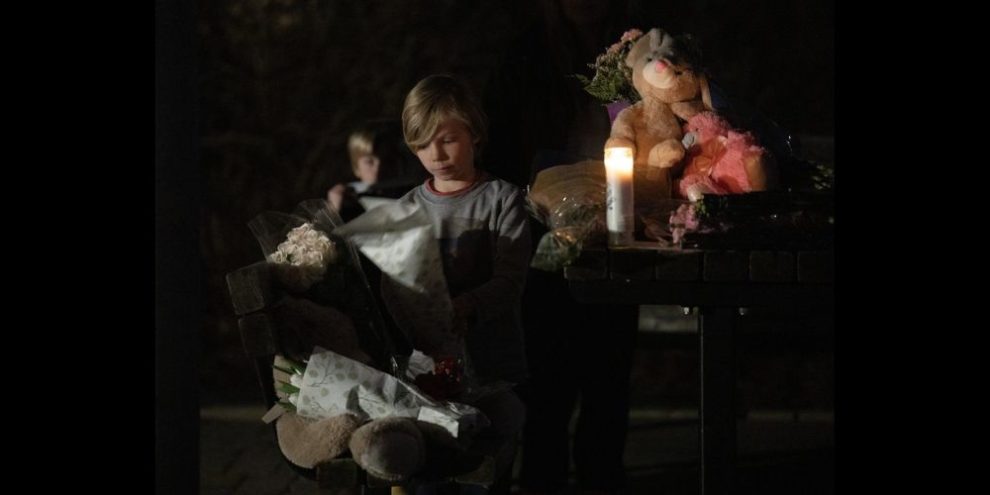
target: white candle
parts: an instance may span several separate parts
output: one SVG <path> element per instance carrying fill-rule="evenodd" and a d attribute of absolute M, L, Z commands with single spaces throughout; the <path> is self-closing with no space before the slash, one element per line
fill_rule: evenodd
<path fill-rule="evenodd" d="M 634 220 L 633 205 L 633 149 L 626 147 L 616 147 L 604 149 L 604 159 L 607 181 L 606 212 L 607 228 L 609 232 L 609 245 L 614 246 L 632 245 L 633 240 Z"/>

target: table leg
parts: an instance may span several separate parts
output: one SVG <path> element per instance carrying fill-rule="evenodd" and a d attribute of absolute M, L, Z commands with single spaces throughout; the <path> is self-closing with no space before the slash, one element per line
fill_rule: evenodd
<path fill-rule="evenodd" d="M 735 409 L 735 356 L 733 343 L 737 308 L 701 308 L 700 326 L 699 330 L 701 367 L 700 373 L 701 385 L 699 438 L 700 448 L 700 491 L 702 495 L 728 494 L 733 492 L 735 483 L 736 438 Z"/>

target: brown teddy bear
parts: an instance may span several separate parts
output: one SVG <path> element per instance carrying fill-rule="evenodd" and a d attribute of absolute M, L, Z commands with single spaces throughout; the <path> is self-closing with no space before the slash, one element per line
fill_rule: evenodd
<path fill-rule="evenodd" d="M 682 123 L 701 111 L 711 108 L 705 76 L 696 70 L 699 57 L 698 51 L 687 39 L 673 36 L 658 28 L 653 28 L 635 42 L 624 63 L 632 69 L 632 83 L 642 99 L 619 113 L 612 125 L 611 134 L 604 147 L 629 147 L 634 149 L 636 200 L 638 205 L 662 198 L 670 198 L 672 191 L 672 168 L 679 164 L 685 155 L 685 148 L 681 141 L 683 137 Z"/>
<path fill-rule="evenodd" d="M 310 469 L 321 463 L 343 456 L 348 450 L 356 463 L 376 478 L 398 484 L 417 476 L 433 473 L 437 477 L 456 468 L 462 471 L 481 465 L 485 458 L 470 453 L 446 430 L 438 426 L 410 418 L 388 417 L 363 422 L 356 416 L 346 413 L 320 420 L 309 419 L 286 410 L 276 420 L 276 430 L 279 447 L 286 459 L 299 467 Z M 314 344 L 368 365 L 372 361 L 359 346 L 355 328 L 349 317 L 336 309 L 318 304 L 306 299 L 287 295 L 271 307 L 270 313 L 278 326 L 280 345 L 297 361 L 306 354 L 302 349 L 312 350 Z M 291 368 L 290 361 L 276 354 L 273 369 L 274 382 L 290 383 L 289 374 L 282 370 Z M 276 395 L 287 403 L 288 393 L 277 388 Z"/>

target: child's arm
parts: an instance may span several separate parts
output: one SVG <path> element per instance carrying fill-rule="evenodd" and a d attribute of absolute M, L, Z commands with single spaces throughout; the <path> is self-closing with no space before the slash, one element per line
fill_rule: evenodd
<path fill-rule="evenodd" d="M 340 213 L 344 196 L 346 193 L 346 184 L 337 184 L 329 189 L 327 195 L 327 200 L 336 212 Z"/>
<path fill-rule="evenodd" d="M 456 306 L 467 306 L 466 310 L 472 319 L 481 322 L 511 313 L 514 307 L 520 304 L 531 252 L 529 227 L 522 192 L 516 188 L 513 193 L 503 201 L 503 209 L 497 223 L 499 231 L 493 263 L 493 274 L 491 279 L 473 290 L 464 293 L 454 300 Z"/>

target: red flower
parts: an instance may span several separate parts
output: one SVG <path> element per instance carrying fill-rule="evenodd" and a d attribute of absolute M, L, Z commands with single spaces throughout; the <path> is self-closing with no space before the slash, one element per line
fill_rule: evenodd
<path fill-rule="evenodd" d="M 450 357 L 435 359 L 434 371 L 430 373 L 425 373 L 417 376 L 414 381 L 415 385 L 425 393 L 438 400 L 447 400 L 455 397 L 463 391 L 462 381 L 463 371 L 463 364 L 460 360 Z"/>

